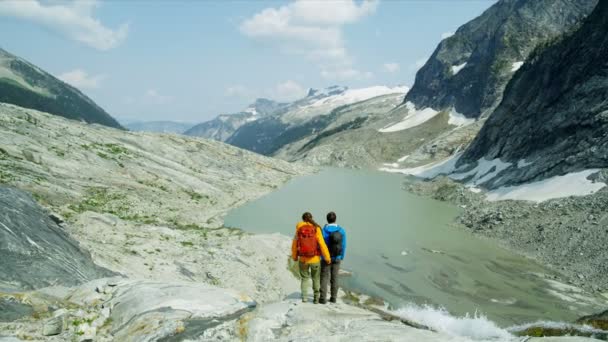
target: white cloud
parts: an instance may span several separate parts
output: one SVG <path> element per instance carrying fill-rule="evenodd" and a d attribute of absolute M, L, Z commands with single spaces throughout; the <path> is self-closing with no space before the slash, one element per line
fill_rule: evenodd
<path fill-rule="evenodd" d="M 94 89 L 99 88 L 101 82 L 105 79 L 105 75 L 102 74 L 98 75 L 90 75 L 85 71 L 81 69 L 76 69 L 61 74 L 57 76 L 61 80 L 77 88 L 82 89 Z"/>
<path fill-rule="evenodd" d="M 375 12 L 378 2 L 366 0 L 358 4 L 351 0 L 341 1 L 320 1 L 300 0 L 292 4 L 294 18 L 303 22 L 325 25 L 339 25 L 356 22 L 359 19 Z"/>
<path fill-rule="evenodd" d="M 38 0 L 6 0 L 0 2 L 0 16 L 13 17 L 31 22 L 61 34 L 69 38 L 99 50 L 108 50 L 117 46 L 126 38 L 128 31 L 128 24 L 124 24 L 114 30 L 105 26 L 97 19 L 93 17 L 93 11 L 99 4 L 97 0 L 82 0 L 70 2 L 58 2 L 44 3 Z"/>
<path fill-rule="evenodd" d="M 276 8 L 267 8 L 243 21 L 240 26 L 241 32 L 249 37 L 271 41 L 278 45 L 283 52 L 303 56 L 318 64 L 326 76 L 351 74 L 355 76 L 366 73 L 354 69 L 353 60 L 346 49 L 342 31 L 342 25 L 353 23 L 375 12 L 378 2 L 374 0 L 365 0 L 358 3 L 353 0 L 335 1 L 320 1 L 298 0 L 290 4 Z"/>
<path fill-rule="evenodd" d="M 155 89 L 148 89 L 144 95 L 145 102 L 158 105 L 163 105 L 171 103 L 174 101 L 174 97 L 172 96 L 165 95 L 161 94 Z"/>
<path fill-rule="evenodd" d="M 277 84 L 271 92 L 271 96 L 274 100 L 281 101 L 293 101 L 299 99 L 303 97 L 307 94 L 307 90 L 298 83 L 291 80 L 287 80 L 287 81 Z"/>
<path fill-rule="evenodd" d="M 257 90 L 244 85 L 238 84 L 230 86 L 224 92 L 225 96 L 245 101 L 252 101 L 257 98 L 263 97 L 264 98 L 269 98 L 278 101 L 283 101 L 290 102 L 304 97 L 307 93 L 307 89 L 305 88 L 297 82 L 292 80 L 288 80 L 283 82 L 280 82 L 273 86 L 266 87 L 262 89 L 258 88 Z"/>
<path fill-rule="evenodd" d="M 454 32 L 445 32 L 441 34 L 441 38 L 442 40 L 450 37 L 454 35 Z"/>
<path fill-rule="evenodd" d="M 246 98 L 250 97 L 251 93 L 249 89 L 246 87 L 242 85 L 233 85 L 228 87 L 225 91 L 225 96 L 229 97 Z"/>
<path fill-rule="evenodd" d="M 385 63 L 383 66 L 385 71 L 390 73 L 394 73 L 399 71 L 400 69 L 400 65 L 397 63 Z"/>

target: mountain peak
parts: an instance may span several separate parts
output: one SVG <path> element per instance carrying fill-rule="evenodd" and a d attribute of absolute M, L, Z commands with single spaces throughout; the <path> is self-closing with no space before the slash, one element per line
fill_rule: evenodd
<path fill-rule="evenodd" d="M 439 110 L 453 107 L 458 112 L 470 118 L 479 117 L 490 113 L 500 102 L 504 88 L 516 71 L 515 66 L 525 62 L 529 55 L 540 42 L 550 41 L 573 28 L 594 9 L 597 0 L 502 0 L 495 3 L 481 15 L 458 28 L 455 34 L 441 41 L 429 59 L 416 75 L 416 80 L 411 90 L 404 99 L 404 103 L 411 102 L 418 108 L 433 108 Z"/>
<path fill-rule="evenodd" d="M 319 89 L 309 88 L 308 92 L 306 97 L 327 96 L 337 95 L 343 93 L 349 89 L 349 88 L 345 86 L 333 85 L 323 89 Z"/>
<path fill-rule="evenodd" d="M 248 113 L 255 115 L 260 115 L 265 116 L 273 113 L 286 104 L 281 103 L 265 98 L 257 98 L 254 103 L 250 104 L 247 108 L 242 111 Z"/>
<path fill-rule="evenodd" d="M 94 102 L 80 91 L 74 87 L 60 80 L 31 63 L 0 48 L 0 72 L 3 76 L 0 80 L 0 102 L 10 103 L 18 106 L 38 110 L 70 119 L 90 123 L 95 123 L 116 128 L 123 128 L 118 122 Z"/>

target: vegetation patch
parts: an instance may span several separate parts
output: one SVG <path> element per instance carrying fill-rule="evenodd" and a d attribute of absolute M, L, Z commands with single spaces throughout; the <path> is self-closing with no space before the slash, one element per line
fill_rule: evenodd
<path fill-rule="evenodd" d="M 365 305 L 372 306 L 383 306 L 385 303 L 383 299 L 378 297 L 368 297 L 364 302 Z"/>
<path fill-rule="evenodd" d="M 193 190 L 184 190 L 184 192 L 190 196 L 191 200 L 198 202 L 202 199 L 205 198 L 205 199 L 209 199 L 210 198 L 206 195 L 203 195 Z"/>
<path fill-rule="evenodd" d="M 8 160 L 8 159 L 10 156 L 7 151 L 3 149 L 0 146 L 0 160 Z"/>
<path fill-rule="evenodd" d="M 45 197 L 41 194 L 34 192 L 31 193 L 31 194 L 34 199 L 39 203 L 46 203 Z"/>
<path fill-rule="evenodd" d="M 106 188 L 89 188 L 85 197 L 84 200 L 77 204 L 71 204 L 67 207 L 75 213 L 82 213 L 86 211 L 90 211 L 100 213 L 110 213 L 124 220 L 146 223 L 147 224 L 157 222 L 154 218 L 149 216 L 131 212 L 131 206 L 126 201 L 126 195 L 124 194 L 112 192 Z M 66 217 L 70 217 L 73 215 L 66 215 Z"/>
<path fill-rule="evenodd" d="M 0 168 L 0 183 L 5 183 L 3 184 L 10 183 L 16 180 L 16 177 L 12 174 L 4 170 L 1 170 Z"/>
<path fill-rule="evenodd" d="M 121 164 L 120 161 L 130 158 L 132 155 L 130 151 L 126 148 L 118 144 L 110 143 L 93 143 L 91 144 L 84 144 L 80 145 L 83 149 L 89 151 L 94 151 L 101 158 L 108 160 L 114 160 Z"/>
<path fill-rule="evenodd" d="M 124 147 L 117 144 L 107 143 L 109 144 L 97 144 L 100 145 L 104 148 L 110 153 L 114 155 L 129 154 L 129 150 Z"/>
<path fill-rule="evenodd" d="M 208 232 L 213 229 L 211 229 L 206 227 L 200 226 L 194 223 L 183 223 L 179 221 L 177 217 L 175 217 L 167 219 L 167 224 L 171 227 L 175 229 L 184 230 L 190 230 L 197 231 L 202 233 L 204 232 Z"/>
<path fill-rule="evenodd" d="M 161 190 L 165 192 L 169 192 L 169 189 L 164 185 L 151 180 L 137 180 L 138 183 L 146 186 L 156 188 Z"/>
<path fill-rule="evenodd" d="M 518 336 L 541 337 L 575 336 L 594 338 L 602 340 L 608 340 L 608 332 L 597 332 L 586 330 L 581 330 L 574 326 L 554 327 L 536 326 L 532 326 L 518 332 L 513 333 Z"/>
<path fill-rule="evenodd" d="M 49 149 L 48 150 L 55 153 L 58 157 L 64 157 L 65 155 L 65 151 L 55 146 L 51 146 L 47 148 Z"/>
<path fill-rule="evenodd" d="M 158 223 L 158 222 L 157 218 L 149 215 L 141 215 L 137 213 L 133 214 L 129 214 L 122 211 L 112 211 L 114 212 L 109 212 L 117 216 L 123 220 L 128 221 L 136 222 L 146 224 L 154 224 Z M 122 210 L 125 207 L 121 207 Z"/>
<path fill-rule="evenodd" d="M 348 303 L 354 304 L 358 304 L 360 303 L 360 299 L 358 295 L 351 291 L 345 291 L 345 295 L 342 297 L 345 302 Z"/>

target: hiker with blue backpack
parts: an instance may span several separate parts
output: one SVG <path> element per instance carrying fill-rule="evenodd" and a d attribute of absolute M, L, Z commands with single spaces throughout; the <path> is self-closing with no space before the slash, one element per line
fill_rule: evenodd
<path fill-rule="evenodd" d="M 331 283 L 330 296 L 329 302 L 336 303 L 339 285 L 338 280 L 340 265 L 341 262 L 344 258 L 346 247 L 346 235 L 344 229 L 335 223 L 337 218 L 335 212 L 329 212 L 326 217 L 328 223 L 323 227 L 322 232 L 325 243 L 329 251 L 331 258 L 331 262 L 326 262 L 328 261 L 323 254 L 323 262 L 321 263 L 320 290 L 320 294 L 319 303 L 323 304 L 327 304 L 327 287 L 329 281 Z"/>

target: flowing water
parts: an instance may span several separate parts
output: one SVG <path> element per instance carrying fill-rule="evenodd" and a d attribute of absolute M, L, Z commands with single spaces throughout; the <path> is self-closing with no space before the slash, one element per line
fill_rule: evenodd
<path fill-rule="evenodd" d="M 494 242 L 477 238 L 454 223 L 460 208 L 445 203 L 414 195 L 403 190 L 404 181 L 415 181 L 402 176 L 372 171 L 361 171 L 342 169 L 328 169 L 318 174 L 295 179 L 279 190 L 230 212 L 225 220 L 227 226 L 238 227 L 256 233 L 280 232 L 293 237 L 296 224 L 304 211 L 312 212 L 317 222 L 323 224 L 327 211 L 336 211 L 338 222 L 347 232 L 347 252 L 342 268 L 351 271 L 353 275 L 342 278 L 342 283 L 345 287 L 382 298 L 398 311 L 414 307 L 429 309 L 428 304 L 443 315 L 445 310 L 456 316 L 482 314 L 503 327 L 540 320 L 569 321 L 599 309 L 593 305 L 595 299 L 586 296 L 577 289 L 549 280 L 554 274 L 532 261 L 501 248 Z M 291 251 L 276 251 L 286 255 Z"/>

